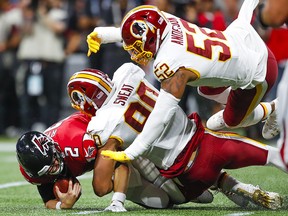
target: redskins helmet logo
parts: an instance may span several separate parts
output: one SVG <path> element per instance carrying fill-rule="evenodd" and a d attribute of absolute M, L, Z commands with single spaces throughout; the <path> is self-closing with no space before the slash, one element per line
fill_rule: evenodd
<path fill-rule="evenodd" d="M 141 38 L 145 32 L 145 34 L 146 34 L 148 30 L 147 25 L 143 22 L 145 21 L 134 21 L 132 25 L 131 26 L 131 31 L 133 36 L 137 38 Z"/>
<path fill-rule="evenodd" d="M 79 106 L 84 105 L 86 101 L 85 98 L 85 97 L 82 92 L 78 91 L 79 90 L 74 90 L 73 92 L 72 90 L 71 97 L 72 101 L 73 99 L 74 104 L 78 105 Z"/>

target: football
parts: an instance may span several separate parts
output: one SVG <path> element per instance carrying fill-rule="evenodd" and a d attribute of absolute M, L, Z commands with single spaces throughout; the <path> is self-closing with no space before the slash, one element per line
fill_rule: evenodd
<path fill-rule="evenodd" d="M 59 188 L 60 192 L 65 193 L 68 191 L 69 182 L 69 178 L 63 178 L 56 180 L 56 182 L 54 184 L 53 188 L 53 192 L 56 198 L 59 199 L 59 198 L 56 192 L 56 185 Z M 76 178 L 72 178 L 73 183 L 74 185 L 77 181 L 79 183 L 78 179 Z"/>

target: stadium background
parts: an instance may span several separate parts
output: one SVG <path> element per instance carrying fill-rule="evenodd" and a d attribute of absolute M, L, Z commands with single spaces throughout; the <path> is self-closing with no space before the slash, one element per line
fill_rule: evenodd
<path fill-rule="evenodd" d="M 69 78 L 74 72 L 89 67 L 100 69 L 106 73 L 112 78 L 114 72 L 122 63 L 130 61 L 129 55 L 122 49 L 121 44 L 102 45 L 100 52 L 88 58 L 86 54 L 87 50 L 86 37 L 96 26 L 119 26 L 122 18 L 131 8 L 143 4 L 152 4 L 158 6 L 161 10 L 169 12 L 201 26 L 219 30 L 224 30 L 237 16 L 242 0 L 0 0 L 0 7 L 0 165 L 0 215 L 37 215 L 52 214 L 45 210 L 34 186 L 23 184 L 24 180 L 19 173 L 15 156 L 15 142 L 22 133 L 29 130 L 42 130 L 73 112 L 66 93 L 66 84 Z M 286 175 L 274 169 L 266 168 L 252 168 L 238 171 L 234 174 L 241 180 L 262 185 L 265 189 L 283 193 L 284 197 L 288 192 L 285 186 L 287 185 Z M 279 80 L 282 75 L 284 62 L 288 60 L 288 29 L 262 29 L 257 21 L 257 9 L 252 24 L 275 55 L 279 66 Z M 191 212 L 198 215 L 235 215 L 266 214 L 266 211 L 253 208 L 243 212 L 232 203 L 217 197 L 213 204 L 203 206 L 187 204 L 176 214 L 185 215 Z M 221 106 L 198 96 L 196 90 L 191 88 L 181 101 L 181 105 L 188 115 L 192 111 L 198 111 L 205 122 L 209 116 L 221 109 Z M 64 215 L 78 213 L 95 206 L 100 209 L 106 207 L 109 203 L 109 195 L 100 200 L 92 194 L 90 176 L 83 181 L 85 193 L 77 204 L 75 212 L 54 213 Z M 238 132 L 258 140 L 262 140 L 261 135 L 262 123 L 247 129 L 238 130 Z M 159 83 L 155 80 L 151 71 L 151 64 L 144 68 L 148 79 L 159 89 Z M 50 19 L 50 15 L 65 24 L 61 31 L 55 33 L 51 26 L 58 23 Z M 149 215 L 175 214 L 177 211 L 149 211 Z M 269 101 L 275 98 L 277 83 L 265 100 Z M 284 210 L 277 211 L 278 216 L 284 214 L 288 206 L 284 206 Z M 55 44 L 61 45 L 61 50 L 53 51 Z M 32 31 L 35 26 L 42 28 L 42 32 Z M 131 204 L 131 208 L 141 209 L 141 207 Z M 274 145 L 277 138 L 267 143 Z M 52 36 L 44 41 L 43 31 L 47 37 Z M 63 54 L 62 58 L 54 58 L 59 54 Z M 30 46 L 27 46 L 27 40 L 31 41 Z M 87 195 L 88 199 L 82 199 Z"/>

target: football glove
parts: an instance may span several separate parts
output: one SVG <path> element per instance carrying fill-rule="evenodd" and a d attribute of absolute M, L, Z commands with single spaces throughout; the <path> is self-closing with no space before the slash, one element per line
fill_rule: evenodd
<path fill-rule="evenodd" d="M 94 54 L 95 53 L 96 53 L 100 50 L 101 40 L 98 36 L 98 33 L 94 31 L 92 32 L 87 36 L 87 40 L 86 41 L 88 45 L 88 51 L 87 56 L 89 57 L 93 51 Z"/>
<path fill-rule="evenodd" d="M 126 155 L 127 154 L 123 151 L 115 151 L 107 150 L 103 150 L 101 153 L 101 155 L 107 157 L 116 161 L 123 162 L 128 162 L 132 160 Z"/>

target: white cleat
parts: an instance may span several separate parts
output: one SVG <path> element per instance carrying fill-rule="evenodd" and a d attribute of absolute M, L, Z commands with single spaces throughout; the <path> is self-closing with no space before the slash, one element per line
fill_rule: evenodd
<path fill-rule="evenodd" d="M 282 197 L 277 193 L 273 192 L 270 192 L 262 190 L 259 186 L 254 186 L 250 184 L 241 184 L 241 187 L 237 188 L 237 190 L 236 190 L 238 194 L 248 198 L 250 201 L 259 206 L 269 209 L 274 209 L 272 210 L 279 209 L 281 206 L 282 208 L 283 201 Z"/>
<path fill-rule="evenodd" d="M 127 211 L 124 206 L 120 201 L 112 201 L 112 202 L 109 206 L 104 209 L 104 211 L 115 212 L 125 212 Z"/>
<path fill-rule="evenodd" d="M 278 135 L 280 132 L 280 128 L 277 122 L 277 120 L 276 111 L 273 111 L 267 118 L 265 121 L 265 123 L 262 130 L 262 134 L 263 138 L 267 139 L 271 139 Z"/>
<path fill-rule="evenodd" d="M 216 131 L 220 130 L 226 127 L 223 117 L 223 114 L 224 110 L 222 110 L 218 112 L 210 117 L 207 122 L 206 125 L 208 129 Z"/>

